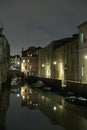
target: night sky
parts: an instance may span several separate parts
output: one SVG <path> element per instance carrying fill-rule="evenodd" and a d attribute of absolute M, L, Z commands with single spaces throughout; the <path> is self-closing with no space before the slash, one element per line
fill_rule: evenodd
<path fill-rule="evenodd" d="M 87 0 L 0 0 L 0 27 L 1 25 L 4 29 L 3 33 L 4 33 L 7 38 L 9 43 L 11 47 L 11 55 L 20 54 L 22 48 L 26 49 L 31 46 L 41 46 L 43 47 L 50 43 L 51 41 L 56 40 L 67 37 L 71 37 L 73 34 L 78 32 L 77 27 L 80 24 L 86 21 L 87 21 Z"/>

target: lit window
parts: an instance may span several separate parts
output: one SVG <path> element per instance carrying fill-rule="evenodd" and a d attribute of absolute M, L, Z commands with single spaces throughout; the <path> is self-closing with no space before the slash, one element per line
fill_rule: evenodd
<path fill-rule="evenodd" d="M 27 60 L 28 62 L 30 61 L 28 60 Z"/>
<path fill-rule="evenodd" d="M 82 67 L 82 78 L 84 75 L 84 64 Z"/>
<path fill-rule="evenodd" d="M 32 67 L 32 66 L 31 64 L 30 67 L 30 71 Z"/>
<path fill-rule="evenodd" d="M 25 59 L 22 61 L 25 62 Z"/>
<path fill-rule="evenodd" d="M 84 41 L 84 34 L 82 33 L 80 33 L 80 43 L 83 43 Z"/>

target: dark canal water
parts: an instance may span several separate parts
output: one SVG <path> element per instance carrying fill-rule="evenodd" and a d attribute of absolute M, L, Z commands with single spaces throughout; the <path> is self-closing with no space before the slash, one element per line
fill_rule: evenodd
<path fill-rule="evenodd" d="M 64 97 L 62 97 L 56 93 L 50 92 L 45 92 L 40 90 L 32 89 L 31 89 L 29 85 L 25 84 L 25 85 L 19 88 L 15 89 L 10 89 L 12 90 L 7 89 L 3 89 L 0 95 L 0 130 L 42 130 L 87 130 L 87 108 L 85 107 L 77 107 L 66 102 L 65 103 Z"/>

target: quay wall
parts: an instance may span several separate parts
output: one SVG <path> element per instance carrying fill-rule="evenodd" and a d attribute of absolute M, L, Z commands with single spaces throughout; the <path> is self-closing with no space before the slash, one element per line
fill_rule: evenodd
<path fill-rule="evenodd" d="M 48 78 L 38 77 L 32 76 L 28 76 L 27 79 L 28 83 L 36 83 L 38 81 L 42 81 L 46 86 L 51 88 L 52 91 L 56 91 L 61 90 L 62 82 L 61 80 L 54 79 Z"/>
<path fill-rule="evenodd" d="M 74 93 L 78 96 L 82 96 L 87 98 L 87 84 L 79 83 L 81 82 L 76 82 L 68 81 L 66 85 L 66 89 L 65 87 L 66 91 L 70 91 Z"/>
<path fill-rule="evenodd" d="M 87 98 L 87 84 L 83 84 L 79 82 L 67 81 L 66 83 L 66 87 L 62 87 L 62 81 L 60 80 L 48 78 L 37 77 L 33 76 L 28 76 L 27 79 L 28 83 L 36 83 L 38 81 L 42 81 L 46 86 L 51 87 L 53 91 L 58 91 L 62 93 L 60 94 L 66 93 L 64 92 L 69 92 L 69 91 L 74 93 L 74 94 L 78 96 L 82 96 Z"/>

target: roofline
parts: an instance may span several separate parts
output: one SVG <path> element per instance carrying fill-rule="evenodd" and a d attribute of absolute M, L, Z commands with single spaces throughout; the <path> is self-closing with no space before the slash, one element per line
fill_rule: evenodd
<path fill-rule="evenodd" d="M 87 21 L 84 22 L 77 27 L 78 28 L 79 28 L 87 24 Z"/>

